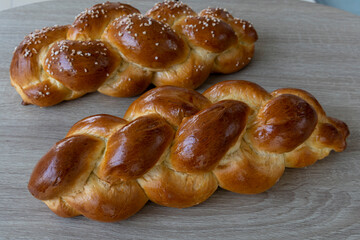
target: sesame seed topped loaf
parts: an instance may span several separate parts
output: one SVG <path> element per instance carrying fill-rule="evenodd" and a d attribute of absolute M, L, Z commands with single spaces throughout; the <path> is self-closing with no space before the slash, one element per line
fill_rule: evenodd
<path fill-rule="evenodd" d="M 188 207 L 201 203 L 210 197 L 219 186 L 230 191 L 243 194 L 254 194 L 264 192 L 273 186 L 282 176 L 286 167 L 295 168 L 306 167 L 325 157 L 333 150 L 340 152 L 346 148 L 346 139 L 349 134 L 348 126 L 343 122 L 327 116 L 319 103 L 311 94 L 299 89 L 279 89 L 270 93 L 258 85 L 245 81 L 223 81 L 211 87 L 201 95 L 194 90 L 172 86 L 162 86 L 146 92 L 130 105 L 123 118 L 103 114 L 87 117 L 71 127 L 65 138 L 55 144 L 40 160 L 34 169 L 27 187 L 33 196 L 45 202 L 49 208 L 59 216 L 68 217 L 83 215 L 94 220 L 110 222 L 128 218 L 140 210 L 148 200 L 164 206 L 182 208 Z"/>
<path fill-rule="evenodd" d="M 257 33 L 249 22 L 234 17 L 223 8 L 208 8 L 203 10 L 198 14 L 182 2 L 166 1 L 157 4 L 144 15 L 140 14 L 139 10 L 127 4 L 108 2 L 96 5 L 79 14 L 72 25 L 48 27 L 34 32 L 28 35 L 15 50 L 10 68 L 11 83 L 22 97 L 24 104 L 34 104 L 42 107 L 51 106 L 63 101 L 77 98 L 87 93 L 97 91 L 110 96 L 121 97 L 128 97 L 140 94 L 152 83 L 157 86 L 170 85 L 194 89 L 201 85 L 208 77 L 211 72 L 215 72 L 227 74 L 238 71 L 249 63 L 254 53 L 254 44 L 257 39 Z"/>

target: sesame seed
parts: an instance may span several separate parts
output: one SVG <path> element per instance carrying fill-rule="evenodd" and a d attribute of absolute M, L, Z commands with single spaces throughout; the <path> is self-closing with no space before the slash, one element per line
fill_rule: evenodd
<path fill-rule="evenodd" d="M 155 60 L 158 60 L 158 58 L 159 57 L 155 56 Z"/>
<path fill-rule="evenodd" d="M 25 55 L 25 57 L 30 56 L 31 58 L 32 54 L 31 51 L 29 49 L 25 49 L 24 57 Z"/>

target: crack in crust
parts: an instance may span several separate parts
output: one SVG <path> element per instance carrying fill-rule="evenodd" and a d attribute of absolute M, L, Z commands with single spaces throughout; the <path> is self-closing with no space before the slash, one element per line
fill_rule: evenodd
<path fill-rule="evenodd" d="M 157 86 L 170 85 L 194 89 L 200 86 L 208 77 L 210 73 L 217 72 L 226 74 L 236 72 L 248 65 L 254 54 L 254 45 L 257 39 L 257 34 L 253 26 L 247 21 L 233 17 L 225 9 L 217 8 L 210 8 L 202 10 L 198 15 L 190 7 L 180 2 L 166 1 L 157 4 L 143 16 L 138 9 L 126 4 L 109 2 L 95 5 L 79 14 L 72 25 L 48 27 L 34 32 L 28 35 L 15 50 L 10 68 L 11 83 L 23 99 L 23 104 L 33 104 L 43 107 L 55 105 L 65 100 L 71 100 L 82 96 L 87 93 L 97 91 L 110 96 L 121 97 L 130 97 L 143 93 L 151 83 Z"/>
<path fill-rule="evenodd" d="M 164 206 L 181 208 L 188 207 L 201 203 L 211 196 L 218 186 L 231 191 L 244 194 L 254 194 L 268 190 L 280 179 L 286 167 L 303 167 L 308 166 L 325 157 L 333 150 L 339 152 L 344 150 L 349 130 L 344 122 L 327 116 L 321 106 L 311 94 L 299 89 L 280 89 L 270 93 L 256 84 L 245 81 L 225 81 L 212 86 L 202 94 L 192 90 L 171 86 L 158 87 L 144 94 L 132 103 L 125 114 L 124 119 L 108 115 L 97 115 L 86 118 L 76 123 L 69 131 L 65 138 L 54 145 L 35 167 L 29 182 L 29 191 L 37 198 L 44 201 L 52 211 L 63 217 L 81 215 L 100 221 L 116 221 L 128 218 L 140 210 L 148 200 Z"/>

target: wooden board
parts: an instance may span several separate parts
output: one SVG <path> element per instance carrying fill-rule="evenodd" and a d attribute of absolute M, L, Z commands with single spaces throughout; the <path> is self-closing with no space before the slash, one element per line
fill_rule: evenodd
<path fill-rule="evenodd" d="M 91 238 L 114 239 L 160 239 L 286 239 L 290 238 L 309 239 L 319 238 L 336 239 L 360 239 L 360 140 L 360 17 L 324 6 L 292 0 L 223 0 L 220 5 L 230 10 L 233 15 L 252 21 L 259 34 L 255 56 L 251 64 L 243 71 L 230 75 L 213 75 L 198 91 L 202 91 L 218 81 L 229 79 L 244 79 L 256 82 L 269 91 L 284 87 L 295 87 L 310 91 L 320 102 L 329 115 L 344 120 L 349 126 L 351 133 L 346 151 L 342 153 L 333 153 L 325 159 L 306 169 L 288 169 L 278 183 L 267 192 L 256 195 L 240 195 L 219 189 L 210 199 L 200 205 L 183 210 L 163 207 L 150 202 L 137 214 L 126 221 L 115 223 L 100 223 L 81 217 L 66 219 L 57 217 L 41 202 L 32 197 L 27 190 L 27 183 L 32 170 L 39 158 L 57 141 L 63 138 L 68 129 L 77 121 L 91 114 L 105 113 L 122 116 L 129 105 L 135 98 L 121 99 L 105 96 L 98 93 L 89 94 L 82 98 L 45 109 L 34 106 L 22 106 L 20 97 L 10 85 L 8 70 L 14 48 L 29 32 L 47 26 L 72 23 L 75 15 L 96 1 L 76 1 L 72 0 L 40 3 L 0 12 L 0 199 L 0 239 L 55 239 L 59 238 L 78 239 Z M 220 2 L 216 0 L 203 1 L 189 0 L 188 4 L 197 11 L 210 6 L 219 6 Z M 155 2 L 142 0 L 131 3 L 145 13 Z"/>

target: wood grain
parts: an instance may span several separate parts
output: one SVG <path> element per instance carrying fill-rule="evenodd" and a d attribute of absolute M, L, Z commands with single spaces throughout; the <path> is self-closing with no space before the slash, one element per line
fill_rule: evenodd
<path fill-rule="evenodd" d="M 333 153 L 325 159 L 306 169 L 288 169 L 278 183 L 267 192 L 256 195 L 240 195 L 220 189 L 207 201 L 195 207 L 182 210 L 162 207 L 150 202 L 136 215 L 125 221 L 117 223 L 99 223 L 80 217 L 65 219 L 57 217 L 41 202 L 33 198 L 27 190 L 27 184 L 31 171 L 40 157 L 57 141 L 63 138 L 69 128 L 78 120 L 92 114 L 104 113 L 122 116 L 129 105 L 135 98 L 120 99 L 94 93 L 73 101 L 60 104 L 54 107 L 44 109 L 34 106 L 22 106 L 20 97 L 11 86 L 8 73 L 13 49 L 26 35 L 35 29 L 53 25 L 71 23 L 78 13 L 97 1 L 63 1 L 39 3 L 0 12 L 0 161 L 0 239 L 81 239 L 88 238 L 117 239 L 290 239 L 360 239 L 360 153 L 360 17 L 331 8 L 304 2 L 287 0 L 222 0 L 220 6 L 228 8 L 234 15 L 252 21 L 259 34 L 255 56 L 251 64 L 243 71 L 230 75 L 214 75 L 198 90 L 201 92 L 218 81 L 229 79 L 243 79 L 256 82 L 269 91 L 284 87 L 295 87 L 310 91 L 322 104 L 329 116 L 338 118 L 348 123 L 351 133 L 346 151 L 342 153 Z M 217 0 L 202 1 L 190 0 L 186 3 L 198 11 L 206 7 L 220 5 Z M 154 2 L 142 0 L 130 3 L 143 12 L 150 8 Z"/>

